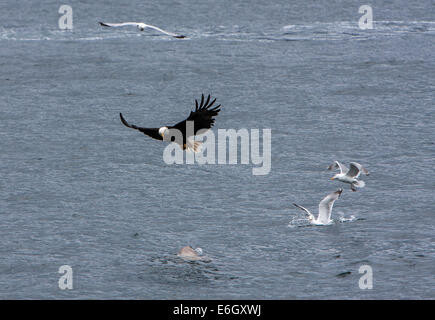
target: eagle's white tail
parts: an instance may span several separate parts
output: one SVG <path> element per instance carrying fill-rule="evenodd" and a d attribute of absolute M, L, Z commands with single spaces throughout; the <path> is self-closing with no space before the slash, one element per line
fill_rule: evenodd
<path fill-rule="evenodd" d="M 187 150 L 192 151 L 196 153 L 201 152 L 202 142 L 194 141 L 187 139 L 186 148 Z"/>

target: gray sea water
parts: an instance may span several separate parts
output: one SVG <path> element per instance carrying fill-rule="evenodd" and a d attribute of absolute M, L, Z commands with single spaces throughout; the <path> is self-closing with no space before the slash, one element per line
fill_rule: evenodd
<path fill-rule="evenodd" d="M 433 174 L 435 151 L 434 83 L 435 65 L 435 1 L 345 1 L 180 1 L 21 1 L 1 0 L 0 11 L 0 299 L 435 299 L 435 215 Z M 213 129 L 272 129 L 272 166 L 269 175 L 253 176 L 252 165 L 167 165 L 162 157 L 166 144 L 144 136 L 120 124 L 119 112 L 136 125 L 155 127 L 184 120 L 202 93 L 214 95 L 223 106 Z M 325 169 L 333 160 L 361 162 L 370 172 L 364 188 L 352 193 L 349 187 L 328 179 L 333 175 Z M 333 208 L 334 225 L 314 226 L 298 223 L 304 214 L 292 205 L 293 201 L 316 212 L 320 199 L 343 186 L 344 192 Z M 134 28 L 112 29 L 100 27 L 97 22 L 143 21 L 189 37 L 179 40 L 151 31 L 140 32 Z M 186 262 L 175 255 L 184 245 L 200 246 L 212 262 Z M 73 8 L 73 30 L 58 30 L 59 6 L 66 3 Z M 358 7 L 369 3 L 373 9 L 374 29 L 360 30 Z M 59 266 L 70 265 L 73 271 L 73 290 L 59 290 Z M 359 267 L 369 265 L 373 272 L 373 288 L 361 290 Z"/>

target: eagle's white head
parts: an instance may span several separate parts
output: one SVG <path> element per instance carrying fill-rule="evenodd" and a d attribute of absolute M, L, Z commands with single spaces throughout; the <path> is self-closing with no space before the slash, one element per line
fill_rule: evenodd
<path fill-rule="evenodd" d="M 162 135 L 163 140 L 165 138 L 165 134 L 169 133 L 169 131 L 168 127 L 164 126 L 164 127 L 159 128 L 158 132 L 161 137 Z"/>

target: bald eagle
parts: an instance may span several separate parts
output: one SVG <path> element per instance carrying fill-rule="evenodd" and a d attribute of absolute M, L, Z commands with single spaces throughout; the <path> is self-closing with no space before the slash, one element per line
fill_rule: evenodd
<path fill-rule="evenodd" d="M 195 152 L 199 152 L 201 143 L 193 140 L 191 137 L 197 134 L 201 130 L 206 130 L 211 128 L 214 124 L 215 120 L 213 117 L 217 116 L 220 110 L 221 105 L 211 108 L 216 101 L 216 98 L 210 102 L 211 98 L 209 94 L 206 100 L 203 94 L 202 95 L 200 104 L 195 98 L 195 104 L 196 106 L 195 111 L 191 111 L 188 118 L 172 126 L 163 126 L 159 128 L 145 128 L 129 124 L 123 117 L 122 112 L 120 115 L 121 122 L 126 126 L 130 128 L 135 129 L 157 140 L 174 141 L 179 144 L 183 150 L 191 150 Z M 182 136 L 182 141 L 177 141 L 175 134 L 171 134 L 174 129 L 178 130 Z M 193 121 L 193 130 L 187 130 L 187 125 L 192 124 Z"/>

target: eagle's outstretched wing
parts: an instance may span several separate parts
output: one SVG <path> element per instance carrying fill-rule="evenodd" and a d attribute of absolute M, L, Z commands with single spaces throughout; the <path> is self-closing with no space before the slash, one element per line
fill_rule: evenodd
<path fill-rule="evenodd" d="M 121 121 L 125 126 L 130 128 L 135 129 L 155 139 L 159 140 L 163 140 L 162 136 L 158 133 L 159 128 L 148 128 L 138 127 L 134 125 L 129 124 L 124 118 L 122 114 L 123 113 L 120 113 L 120 117 Z"/>
<path fill-rule="evenodd" d="M 192 121 L 194 125 L 194 134 L 196 135 L 198 131 L 205 129 L 209 129 L 213 126 L 215 121 L 214 117 L 218 115 L 221 105 L 216 106 L 211 108 L 216 101 L 216 98 L 210 102 L 211 98 L 209 94 L 206 100 L 202 94 L 200 105 L 196 99 L 195 102 L 196 106 L 195 111 L 191 111 L 190 115 L 186 120 L 182 121 L 171 127 L 168 129 L 173 129 L 174 128 L 180 130 L 185 138 L 187 138 L 186 133 L 186 121 Z"/>

